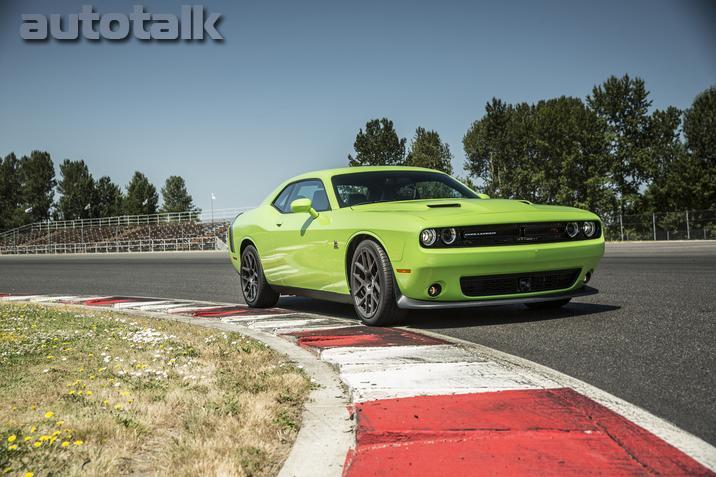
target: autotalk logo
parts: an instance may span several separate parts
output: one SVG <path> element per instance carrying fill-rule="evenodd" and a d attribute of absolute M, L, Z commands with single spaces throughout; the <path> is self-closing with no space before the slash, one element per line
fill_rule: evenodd
<path fill-rule="evenodd" d="M 62 14 L 52 14 L 48 16 L 41 14 L 23 14 L 20 35 L 24 40 L 47 40 L 48 36 L 57 40 L 66 41 L 77 40 L 81 36 L 89 40 L 125 40 L 131 35 L 140 40 L 204 40 L 205 36 L 218 42 L 224 39 L 217 29 L 223 15 L 216 13 L 208 13 L 202 5 L 182 5 L 179 18 L 175 14 L 146 12 L 142 5 L 134 5 L 132 13 L 97 13 L 91 5 L 84 5 L 79 14 L 68 14 L 65 19 Z"/>

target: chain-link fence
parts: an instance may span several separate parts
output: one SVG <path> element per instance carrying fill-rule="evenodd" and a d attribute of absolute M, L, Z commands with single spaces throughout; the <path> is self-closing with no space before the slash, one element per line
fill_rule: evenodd
<path fill-rule="evenodd" d="M 656 241 L 673 240 L 703 240 L 716 239 L 716 210 L 685 210 L 687 211 L 659 212 L 631 215 L 616 215 L 610 219 L 605 219 L 604 225 L 606 241 Z"/>

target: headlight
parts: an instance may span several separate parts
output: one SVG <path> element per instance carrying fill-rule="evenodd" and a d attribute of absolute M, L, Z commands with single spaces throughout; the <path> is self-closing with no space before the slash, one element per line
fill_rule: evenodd
<path fill-rule="evenodd" d="M 432 246 L 436 242 L 437 238 L 437 234 L 435 229 L 426 229 L 421 232 L 420 236 L 420 240 L 422 245 L 428 247 Z"/>
<path fill-rule="evenodd" d="M 444 244 L 449 245 L 453 244 L 455 241 L 457 237 L 457 233 L 455 229 L 453 228 L 446 228 L 441 231 L 441 239 Z"/>
<path fill-rule="evenodd" d="M 575 222 L 570 222 L 566 224 L 566 231 L 567 235 L 571 238 L 575 238 L 579 233 L 580 228 L 578 224 Z"/>
<path fill-rule="evenodd" d="M 582 230 L 586 237 L 590 238 L 594 236 L 596 232 L 597 228 L 595 222 L 584 222 L 582 226 Z"/>

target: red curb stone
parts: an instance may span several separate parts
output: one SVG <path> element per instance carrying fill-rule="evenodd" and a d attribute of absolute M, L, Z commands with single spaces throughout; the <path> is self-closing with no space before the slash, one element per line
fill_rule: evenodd
<path fill-rule="evenodd" d="M 287 333 L 285 334 L 296 337 L 300 346 L 322 349 L 341 347 L 361 347 L 374 346 L 379 347 L 421 345 L 434 345 L 447 343 L 446 341 L 420 334 L 394 328 L 382 328 L 362 326 L 354 326 L 352 327 L 313 330 Z"/>
<path fill-rule="evenodd" d="M 445 396 L 424 396 L 364 402 L 355 404 L 357 420 L 357 448 L 348 453 L 343 476 L 432 475 L 611 475 L 625 476 L 646 475 L 716 475 L 696 461 L 658 437 L 605 407 L 571 389 L 523 390 Z"/>

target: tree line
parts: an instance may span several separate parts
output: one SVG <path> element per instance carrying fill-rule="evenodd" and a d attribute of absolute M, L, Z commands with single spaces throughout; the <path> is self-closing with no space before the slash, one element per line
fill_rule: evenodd
<path fill-rule="evenodd" d="M 128 215 L 154 214 L 160 212 L 201 212 L 193 203 L 193 197 L 188 194 L 185 181 L 181 176 L 169 176 L 161 190 L 163 204 L 159 208 L 159 195 L 156 188 L 143 173 L 136 171 L 129 182 L 123 190 L 106 175 L 95 180 L 84 160 L 64 160 L 59 166 L 60 178 L 56 179 L 54 165 L 49 153 L 37 150 L 19 159 L 13 152 L 0 159 L 0 231 L 31 223 L 49 220 L 68 220 Z"/>
<path fill-rule="evenodd" d="M 480 191 L 496 197 L 526 199 L 534 202 L 570 205 L 594 210 L 604 218 L 612 218 L 617 214 L 631 214 L 660 211 L 716 209 L 716 85 L 700 93 L 686 111 L 670 106 L 664 109 L 653 109 L 644 80 L 627 76 L 611 77 L 595 87 L 585 99 L 563 96 L 534 103 L 511 104 L 496 98 L 487 103 L 484 116 L 471 124 L 463 138 L 466 177 L 461 180 Z M 412 165 L 432 168 L 452 173 L 450 148 L 436 132 L 418 128 L 406 153 L 406 139 L 399 138 L 391 121 L 385 118 L 371 120 L 358 132 L 354 145 L 355 153 L 348 156 L 349 165 Z"/>

